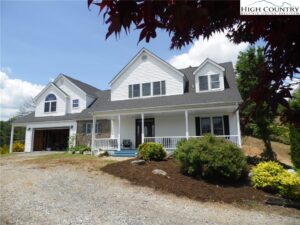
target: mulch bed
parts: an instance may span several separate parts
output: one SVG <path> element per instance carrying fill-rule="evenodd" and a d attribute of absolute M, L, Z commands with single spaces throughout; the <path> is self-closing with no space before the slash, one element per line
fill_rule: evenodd
<path fill-rule="evenodd" d="M 129 180 L 133 184 L 150 187 L 160 191 L 174 194 L 178 196 L 184 196 L 194 200 L 232 203 L 240 203 L 250 201 L 265 203 L 266 199 L 265 192 L 253 188 L 245 181 L 233 184 L 224 184 L 218 181 L 210 182 L 202 179 L 198 179 L 187 176 L 180 173 L 179 168 L 175 161 L 171 160 L 158 162 L 151 161 L 143 165 L 133 165 L 130 163 L 133 159 L 110 164 L 102 168 L 101 170 L 112 175 Z M 151 170 L 160 169 L 168 173 L 168 177 L 153 174 Z"/>

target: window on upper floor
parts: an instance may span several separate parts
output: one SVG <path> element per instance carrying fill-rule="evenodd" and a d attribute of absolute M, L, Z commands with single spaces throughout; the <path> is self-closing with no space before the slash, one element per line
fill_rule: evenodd
<path fill-rule="evenodd" d="M 72 102 L 72 107 L 74 108 L 78 108 L 79 106 L 79 99 L 74 99 Z"/>
<path fill-rule="evenodd" d="M 164 81 L 158 81 L 152 83 L 134 84 L 128 85 L 128 97 L 131 98 L 135 98 L 151 96 L 164 95 L 166 94 L 166 82 Z M 152 86 L 152 94 L 151 91 L 151 84 Z"/>
<path fill-rule="evenodd" d="M 153 95 L 165 95 L 166 93 L 166 88 L 165 81 L 156 81 L 158 82 L 153 82 Z"/>
<path fill-rule="evenodd" d="M 199 83 L 199 91 L 208 91 L 216 89 L 220 89 L 220 75 L 218 74 L 211 74 L 213 75 L 208 75 L 200 76 L 198 77 Z"/>
<path fill-rule="evenodd" d="M 56 96 L 54 94 L 50 94 L 45 98 L 44 111 L 45 112 L 56 112 L 57 100 Z"/>
<path fill-rule="evenodd" d="M 151 83 L 143 83 L 142 86 L 142 96 L 150 96 L 151 94 Z"/>

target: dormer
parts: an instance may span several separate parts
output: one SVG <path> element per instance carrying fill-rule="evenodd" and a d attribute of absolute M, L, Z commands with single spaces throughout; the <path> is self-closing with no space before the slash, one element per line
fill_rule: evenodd
<path fill-rule="evenodd" d="M 195 92 L 197 93 L 215 91 L 223 91 L 224 89 L 224 84 L 225 68 L 221 66 L 212 60 L 208 58 L 207 59 L 203 61 L 200 65 L 193 73 L 195 77 Z"/>
<path fill-rule="evenodd" d="M 96 91 L 101 91 L 89 85 L 77 80 L 63 74 L 60 74 L 55 80 L 47 85 L 34 99 L 36 104 L 35 115 L 36 117 L 51 116 L 60 116 L 68 114 L 77 113 L 81 112 L 88 107 L 95 101 L 96 97 Z"/>
<path fill-rule="evenodd" d="M 172 66 L 149 51 L 143 48 L 110 82 L 111 90 L 111 100 L 114 101 L 118 100 L 139 99 L 182 94 L 184 93 L 184 74 L 182 73 Z"/>

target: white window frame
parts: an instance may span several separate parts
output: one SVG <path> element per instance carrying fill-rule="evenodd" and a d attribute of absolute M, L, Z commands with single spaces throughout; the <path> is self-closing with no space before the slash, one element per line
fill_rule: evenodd
<path fill-rule="evenodd" d="M 73 99 L 72 102 L 72 108 L 76 108 L 74 109 L 79 108 L 79 99 Z M 74 101 L 78 101 L 77 104 L 77 106 L 74 106 Z M 75 104 L 76 104 L 76 103 L 75 102 Z"/>
<path fill-rule="evenodd" d="M 95 128 L 95 134 L 101 134 L 102 132 L 102 123 L 101 125 L 100 121 L 96 121 Z"/>
<path fill-rule="evenodd" d="M 128 84 L 128 99 L 132 99 L 147 98 L 153 97 L 166 96 L 167 94 L 167 84 L 166 80 L 160 80 L 160 81 L 147 82 L 136 84 Z M 149 83 L 150 85 L 150 95 L 143 96 L 143 84 L 147 84 Z M 153 90 L 154 84 L 156 82 L 160 82 L 160 94 L 156 95 L 155 96 Z M 140 87 L 140 96 L 136 96 L 136 98 L 133 94 L 134 94 L 134 90 L 133 86 L 135 85 L 139 85 Z M 163 81 L 165 84 L 165 94 L 162 94 L 163 90 L 162 86 Z M 132 94 L 131 97 L 130 98 L 130 94 L 129 96 L 130 89 Z"/>
<path fill-rule="evenodd" d="M 206 92 L 215 91 L 219 91 L 223 90 L 222 85 L 222 76 L 223 78 L 222 74 L 218 73 L 213 73 L 211 74 L 207 74 L 199 75 L 197 79 L 198 79 L 198 92 Z M 207 76 L 208 86 L 208 90 L 200 90 L 200 84 L 199 77 L 204 77 L 202 76 Z M 211 76 L 215 76 L 213 75 L 218 75 L 219 77 L 219 88 L 212 88 L 212 85 Z"/>
<path fill-rule="evenodd" d="M 49 93 L 46 97 L 45 99 L 50 95 L 54 95 L 55 96 L 55 100 L 45 100 L 44 102 L 44 113 L 53 113 L 57 112 L 57 98 L 55 94 L 51 93 Z M 49 103 L 49 109 L 47 112 L 45 108 L 46 103 Z M 55 102 L 55 110 L 53 111 L 51 110 L 52 106 L 52 104 L 54 104 Z"/>
<path fill-rule="evenodd" d="M 92 133 L 92 123 L 90 122 L 85 122 L 87 123 L 83 123 L 84 129 L 84 135 L 88 135 Z M 89 124 L 91 127 L 89 134 L 87 131 L 88 131 L 88 128 Z"/>

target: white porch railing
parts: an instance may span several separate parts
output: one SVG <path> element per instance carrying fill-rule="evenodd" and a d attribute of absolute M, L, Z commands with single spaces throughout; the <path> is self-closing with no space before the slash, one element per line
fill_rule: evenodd
<path fill-rule="evenodd" d="M 114 150 L 118 149 L 118 139 L 106 138 L 96 138 L 95 141 L 94 146 L 96 149 L 107 150 Z"/>
<path fill-rule="evenodd" d="M 176 149 L 176 146 L 178 142 L 182 140 L 186 140 L 186 136 L 165 136 L 161 137 L 146 137 L 144 138 L 144 142 L 154 142 L 162 144 L 165 149 L 167 150 Z M 223 138 L 230 141 L 235 144 L 238 145 L 238 135 L 223 135 L 219 136 L 214 136 L 218 138 Z M 201 138 L 204 136 L 189 136 L 189 138 Z"/>
<path fill-rule="evenodd" d="M 184 136 L 164 136 L 162 137 L 146 137 L 144 138 L 144 142 L 154 142 L 162 144 L 165 149 L 167 150 L 176 149 L 176 146 L 179 141 L 184 140 L 187 138 Z"/>

